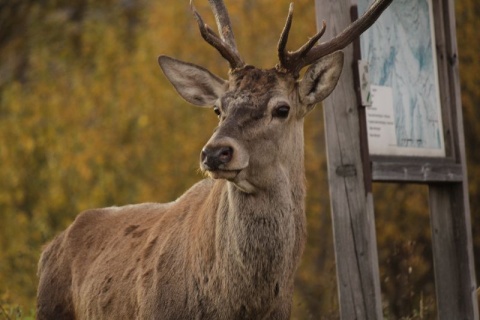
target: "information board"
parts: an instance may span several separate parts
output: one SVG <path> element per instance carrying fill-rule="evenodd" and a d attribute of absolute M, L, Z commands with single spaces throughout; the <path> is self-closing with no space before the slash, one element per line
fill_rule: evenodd
<path fill-rule="evenodd" d="M 360 42 L 362 58 L 368 67 L 371 105 L 366 108 L 366 114 L 369 151 L 371 155 L 445 157 L 445 149 L 441 114 L 441 110 L 432 8 L 431 0 L 395 0 L 374 25 L 361 36 Z M 358 0 L 359 15 L 363 13 L 374 0 Z"/>

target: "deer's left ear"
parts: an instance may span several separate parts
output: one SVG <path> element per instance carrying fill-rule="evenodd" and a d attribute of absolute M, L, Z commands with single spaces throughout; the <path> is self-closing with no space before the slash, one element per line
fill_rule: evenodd
<path fill-rule="evenodd" d="M 309 67 L 299 85 L 298 91 L 301 102 L 307 107 L 306 113 L 312 109 L 315 104 L 325 99 L 333 90 L 335 88 L 340 76 L 343 66 L 344 56 L 342 51 L 337 51 L 320 59 Z"/>
<path fill-rule="evenodd" d="M 205 107 L 212 107 L 218 98 L 222 96 L 226 90 L 228 85 L 227 81 L 223 80 L 206 69 L 191 63 L 184 62 L 167 56 L 160 56 L 158 59 L 159 64 L 167 78 L 173 85 L 179 94 L 187 101 L 195 105 Z"/>

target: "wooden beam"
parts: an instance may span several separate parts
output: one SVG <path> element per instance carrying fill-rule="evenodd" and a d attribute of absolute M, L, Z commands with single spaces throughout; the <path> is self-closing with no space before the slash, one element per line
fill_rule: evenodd
<path fill-rule="evenodd" d="M 429 185 L 429 191 L 433 252 L 438 319 L 442 320 L 457 319 L 478 319 L 478 310 L 476 292 L 475 276 L 473 268 L 473 257 L 469 216 L 463 214 L 466 212 L 463 183 L 445 184 Z"/>
<path fill-rule="evenodd" d="M 476 294 L 476 282 L 474 264 L 470 209 L 468 193 L 468 186 L 463 121 L 456 35 L 454 0 L 435 0 L 434 4 L 436 37 L 440 44 L 437 48 L 440 82 L 442 86 L 442 101 L 451 103 L 443 108 L 449 112 L 442 112 L 449 118 L 443 123 L 448 123 L 450 127 L 451 141 L 447 141 L 446 146 L 451 142 L 452 146 L 449 151 L 461 168 L 462 179 L 460 183 L 446 184 L 429 184 L 429 193 L 432 237 L 438 316 L 439 320 L 458 319 L 479 319 L 478 304 Z"/>
<path fill-rule="evenodd" d="M 411 161 L 395 161 L 394 159 L 391 161 L 372 161 L 372 179 L 376 182 L 403 182 L 416 183 L 451 182 L 461 182 L 464 178 L 461 164 L 451 163 L 447 163 Z"/>
<path fill-rule="evenodd" d="M 373 205 L 373 200 L 371 192 L 366 193 L 363 176 L 362 160 L 360 150 L 359 123 L 356 97 L 353 80 L 353 56 L 352 45 L 344 49 L 345 57 L 345 63 L 343 73 L 335 90 L 323 103 L 325 124 L 329 185 L 334 235 L 338 288 L 339 292 L 340 314 L 342 319 L 362 319 L 369 320 L 382 319 L 382 311 Z M 322 20 L 326 20 L 327 29 L 324 39 L 329 39 L 351 23 L 350 14 L 350 0 L 316 0 L 317 20 L 319 26 Z"/>

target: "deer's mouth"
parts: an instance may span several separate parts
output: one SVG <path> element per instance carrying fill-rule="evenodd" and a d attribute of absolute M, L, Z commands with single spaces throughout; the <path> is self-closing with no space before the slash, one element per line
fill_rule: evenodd
<path fill-rule="evenodd" d="M 245 170 L 241 169 L 233 170 L 226 170 L 219 169 L 215 170 L 204 170 L 203 172 L 209 175 L 213 179 L 224 179 L 231 182 L 244 193 L 252 194 L 256 192 L 257 188 L 250 182 L 246 179 L 245 174 Z"/>
<path fill-rule="evenodd" d="M 218 169 L 216 170 L 207 170 L 208 175 L 212 178 L 215 179 L 225 179 L 231 181 L 235 179 L 240 172 L 242 170 L 226 170 Z"/>

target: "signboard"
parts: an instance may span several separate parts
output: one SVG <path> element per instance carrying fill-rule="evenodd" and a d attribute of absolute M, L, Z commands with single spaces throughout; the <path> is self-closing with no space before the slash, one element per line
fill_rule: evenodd
<path fill-rule="evenodd" d="M 362 58 L 365 64 L 360 64 L 361 68 L 368 66 L 371 106 L 367 105 L 366 114 L 369 151 L 371 155 L 445 157 L 445 151 L 441 113 L 440 95 L 435 47 L 434 25 L 431 0 L 395 0 L 374 25 L 361 36 L 360 42 Z M 374 0 L 358 0 L 359 15 L 363 13 Z"/>

